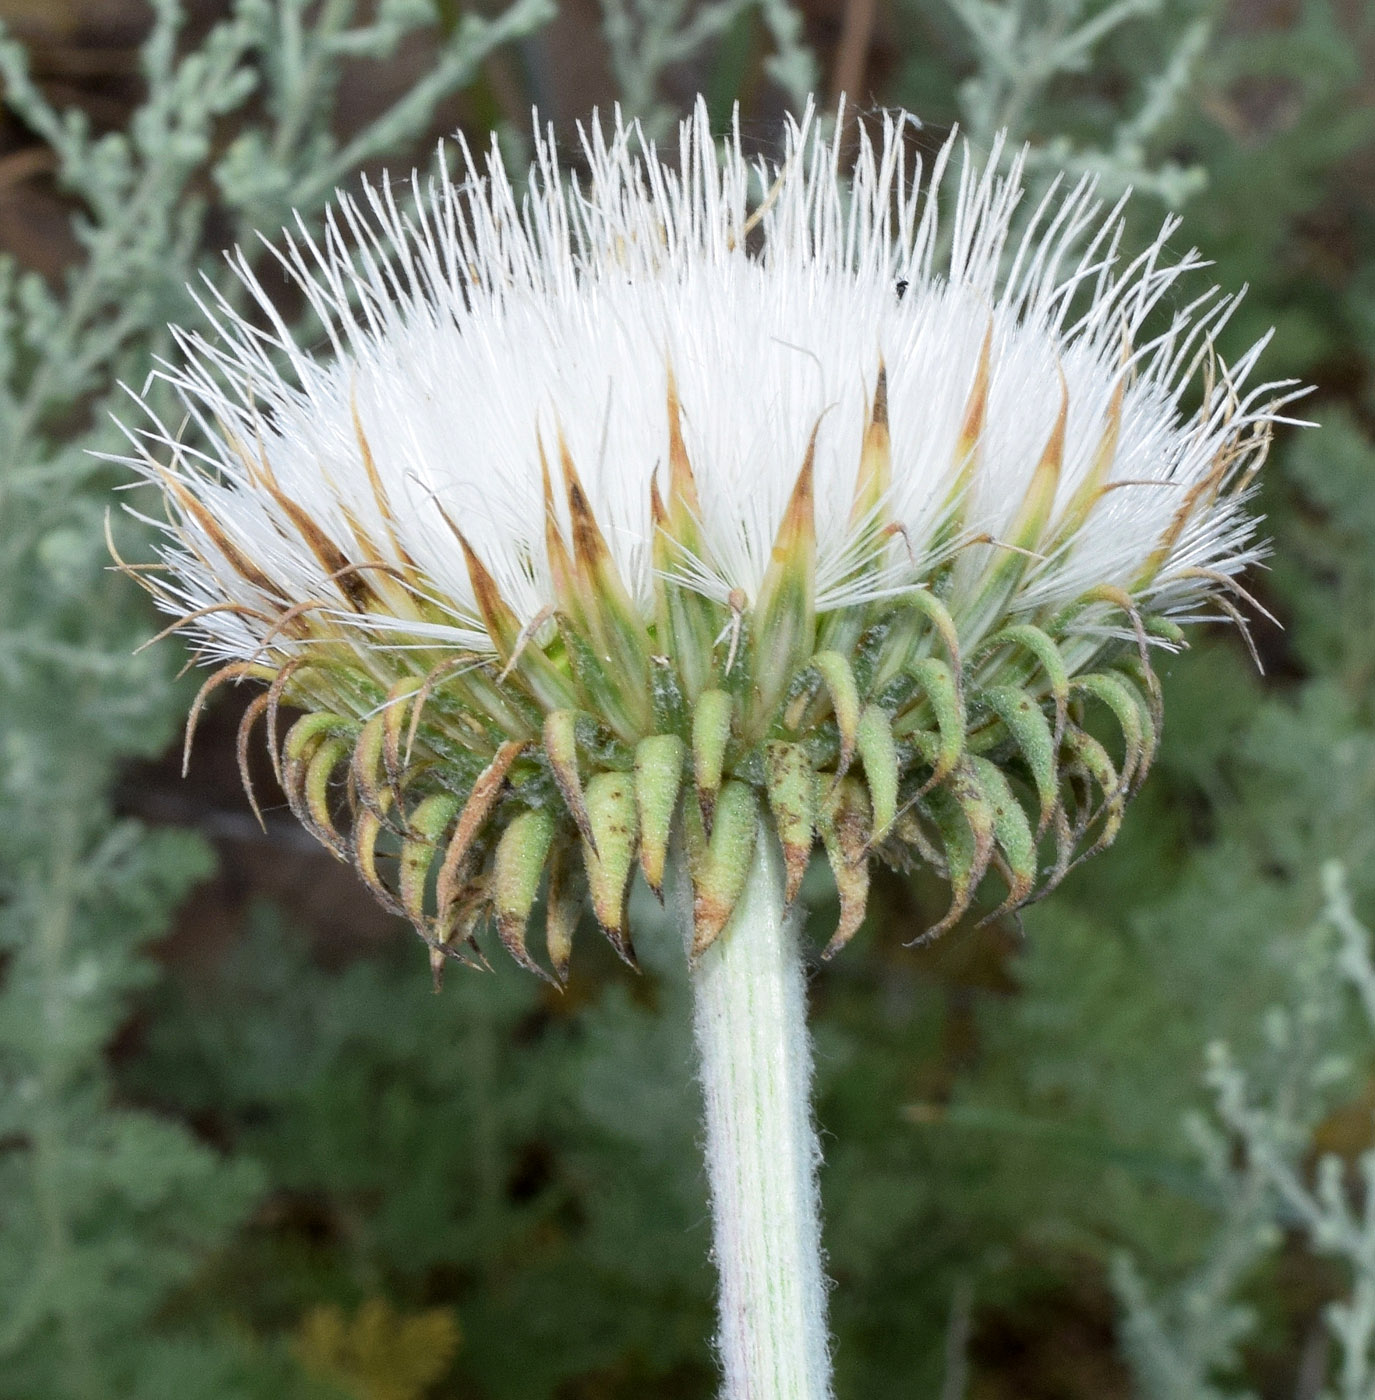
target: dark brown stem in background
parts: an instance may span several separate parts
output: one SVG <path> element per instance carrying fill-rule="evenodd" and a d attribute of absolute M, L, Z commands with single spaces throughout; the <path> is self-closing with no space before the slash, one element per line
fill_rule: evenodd
<path fill-rule="evenodd" d="M 843 93 L 853 102 L 862 102 L 864 97 L 864 83 L 877 9 L 877 0 L 846 0 L 841 38 L 836 53 L 832 91 L 833 104 Z"/>

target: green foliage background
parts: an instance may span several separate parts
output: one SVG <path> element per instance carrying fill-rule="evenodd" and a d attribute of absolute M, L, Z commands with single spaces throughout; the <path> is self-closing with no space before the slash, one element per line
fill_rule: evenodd
<path fill-rule="evenodd" d="M 515 972 L 453 978 L 438 999 L 405 932 L 336 946 L 265 901 L 214 938 L 183 927 L 176 957 L 158 951 L 180 904 L 216 865 L 206 834 L 114 815 L 172 741 L 189 696 L 173 643 L 133 655 L 154 624 L 129 582 L 109 572 L 102 525 L 118 476 L 90 454 L 119 443 L 108 416 L 190 310 L 186 285 L 220 247 L 319 207 L 360 168 L 421 158 L 429 130 L 495 120 L 518 153 L 522 128 L 502 115 L 548 93 L 559 44 L 551 0 L 469 9 L 434 0 L 237 0 L 190 31 L 176 0 L 156 0 L 142 57 L 145 96 L 126 130 L 103 131 L 50 103 L 15 40 L 0 43 L 0 80 L 12 119 L 55 153 L 82 254 L 60 287 L 8 259 L 0 267 L 0 1395 L 5 1400 L 478 1397 L 495 1400 L 711 1395 L 711 1280 L 684 990 L 669 931 L 649 929 L 646 976 L 632 982 L 592 951 L 561 1000 Z M 1253 584 L 1284 630 L 1259 624 L 1263 678 L 1233 634 L 1209 635 L 1167 667 L 1165 748 L 1117 843 L 1015 928 L 964 929 L 918 955 L 900 947 L 938 908 L 935 886 L 883 879 L 866 937 L 813 982 L 838 1385 L 841 1397 L 1375 1397 L 1375 1238 L 1357 1160 L 1371 1145 L 1375 1035 L 1359 1014 L 1358 920 L 1375 912 L 1375 22 L 1362 4 L 1296 0 L 1280 12 L 1238 0 L 890 0 L 880 6 L 865 80 L 875 99 L 912 106 L 937 136 L 957 118 L 980 149 L 1003 127 L 1036 143 L 1035 180 L 1058 168 L 1097 170 L 1108 194 L 1131 182 L 1143 233 L 1176 203 L 1225 285 L 1252 285 L 1224 351 L 1276 326 L 1268 372 L 1313 381 L 1320 431 L 1282 436 L 1264 478 L 1273 567 Z M 607 0 L 599 11 L 607 86 L 662 129 L 679 94 L 702 87 L 722 116 L 737 93 L 758 132 L 784 100 L 829 79 L 853 5 L 796 11 L 778 0 Z M 340 120 L 349 89 L 400 52 L 425 59 L 391 104 L 360 122 Z M 1330 1220 L 1302 1197 L 1321 1153 L 1337 1153 Z M 139 557 L 139 526 L 114 517 L 120 549 Z"/>

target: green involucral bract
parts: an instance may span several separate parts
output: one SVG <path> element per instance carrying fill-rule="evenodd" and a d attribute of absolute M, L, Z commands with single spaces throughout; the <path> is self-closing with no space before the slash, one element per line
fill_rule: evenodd
<path fill-rule="evenodd" d="M 818 844 L 835 876 L 841 918 L 825 956 L 845 946 L 863 922 L 871 856 L 905 868 L 924 861 L 947 880 L 952 902 L 928 937 L 963 919 L 990 871 L 1001 884 L 1000 915 L 1055 886 L 1078 855 L 1109 844 L 1154 755 L 1162 721 L 1150 639 L 1179 635 L 1165 619 L 1142 614 L 1127 592 L 1100 589 L 1039 615 L 1008 607 L 1029 564 L 1057 546 L 1097 506 L 1104 484 L 1091 472 L 1057 519 L 1051 510 L 1063 444 L 1066 399 L 1014 523 L 1015 540 L 960 542 L 961 494 L 952 492 L 945 529 L 954 544 L 926 574 L 874 601 L 818 613 L 811 446 L 802 462 L 758 597 L 717 603 L 689 585 L 681 565 L 707 551 L 671 373 L 665 417 L 667 496 L 651 491 L 655 587 L 652 620 L 643 619 L 616 568 L 566 445 L 560 445 L 560 481 L 571 531 L 561 529 L 547 464 L 545 542 L 558 605 L 523 628 L 482 559 L 454 526 L 491 652 L 454 655 L 437 645 L 360 651 L 319 606 L 286 606 L 270 625 L 292 650 L 222 667 L 196 697 L 187 738 L 210 692 L 228 680 L 259 679 L 270 686 L 245 711 L 238 750 L 246 784 L 249 733 L 261 717 L 293 812 L 339 859 L 352 861 L 383 903 L 412 921 L 441 969 L 446 958 L 479 959 L 474 933 L 485 917 L 518 963 L 563 983 L 579 911 L 586 902 L 619 955 L 635 963 L 624 905 L 636 865 L 658 894 L 671 841 L 681 832 L 694 885 L 695 956 L 721 933 L 744 883 L 760 812 L 768 813 L 784 853 L 790 902 Z M 347 547 L 301 518 L 303 532 L 353 604 L 440 622 L 417 569 L 374 561 L 362 530 Z M 854 518 L 866 521 L 855 570 L 889 578 L 905 540 L 884 516 L 890 448 L 882 366 L 855 469 Z M 959 448 L 966 467 L 979 458 L 988 347 L 970 391 Z M 177 496 L 228 559 L 255 568 L 185 492 Z M 531 950 L 527 924 L 544 893 L 546 966 Z M 254 470 L 296 520 L 264 462 Z M 306 711 L 282 737 L 280 707 Z"/>

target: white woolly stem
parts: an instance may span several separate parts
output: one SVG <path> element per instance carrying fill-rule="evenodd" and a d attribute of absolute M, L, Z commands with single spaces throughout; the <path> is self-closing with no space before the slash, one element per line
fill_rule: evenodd
<path fill-rule="evenodd" d="M 783 857 L 772 831 L 761 825 L 746 886 L 725 929 L 692 969 L 695 1032 L 705 1110 L 707 1168 L 712 1202 L 714 1253 L 720 1282 L 718 1350 L 724 1375 L 723 1400 L 829 1400 L 832 1394 L 817 1180 L 820 1150 L 810 1108 L 811 1052 L 796 914 L 785 910 Z M 687 880 L 678 881 L 687 941 L 691 942 L 691 893 Z"/>

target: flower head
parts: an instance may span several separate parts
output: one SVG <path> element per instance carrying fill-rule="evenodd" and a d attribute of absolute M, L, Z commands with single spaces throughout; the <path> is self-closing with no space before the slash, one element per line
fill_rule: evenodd
<path fill-rule="evenodd" d="M 865 911 L 869 857 L 928 861 L 949 879 L 951 926 L 994 866 L 1011 909 L 1062 877 L 1076 853 L 1108 844 L 1153 756 L 1162 717 L 1151 651 L 1181 643 L 1181 624 L 1236 612 L 1237 575 L 1258 556 L 1245 499 L 1284 398 L 1279 385 L 1245 388 L 1261 346 L 1224 368 L 1212 344 L 1236 302 L 1213 291 L 1181 303 L 1178 284 L 1200 259 L 1167 257 L 1175 219 L 1140 257 L 1122 257 L 1122 205 L 1104 213 L 1089 182 L 1049 194 L 1013 244 L 1020 165 L 1000 176 L 998 153 L 947 180 L 953 139 L 926 173 L 909 155 L 901 116 L 861 143 L 849 180 L 811 113 L 786 128 L 780 161 L 747 163 L 736 135 L 719 152 L 700 104 L 670 165 L 622 121 L 584 133 L 585 180 L 565 181 L 552 139 L 539 140 L 528 195 L 517 197 L 496 150 L 401 200 L 389 184 L 337 202 L 321 237 L 289 231 L 275 257 L 325 331 L 327 358 L 303 349 L 242 254 L 233 260 L 254 309 L 243 317 L 212 289 L 203 305 L 212 333 L 180 333 L 180 363 L 162 368 L 198 431 L 195 448 L 159 423 L 133 434 L 138 465 L 167 495 L 165 574 L 140 574 L 217 670 L 195 704 L 223 680 L 254 677 L 268 684 L 246 711 L 239 752 L 262 717 L 292 809 L 423 935 L 439 958 L 461 955 L 487 915 L 515 958 L 538 971 L 525 926 L 544 887 L 548 962 L 561 980 L 585 894 L 609 939 L 630 960 L 624 900 L 635 865 L 658 891 L 672 834 L 681 829 L 694 884 L 697 949 L 720 933 L 744 880 L 761 812 L 772 817 L 794 895 L 818 837 L 835 874 L 842 914 L 828 953 L 852 937 Z M 1115 747 L 1093 736 L 1095 707 L 1116 726 Z M 306 711 L 279 743 L 278 706 Z"/>

